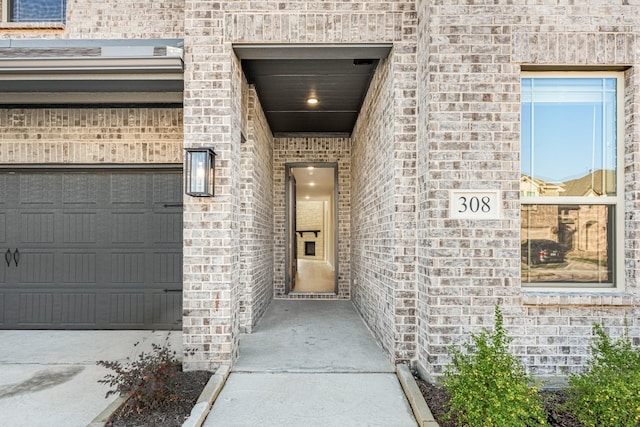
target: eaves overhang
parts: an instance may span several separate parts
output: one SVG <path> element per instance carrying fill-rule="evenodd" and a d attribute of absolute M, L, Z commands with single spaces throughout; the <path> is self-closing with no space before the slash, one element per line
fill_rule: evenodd
<path fill-rule="evenodd" d="M 0 58 L 0 104 L 98 104 L 123 102 L 134 103 L 182 103 L 184 63 L 180 56 L 147 56 L 143 57 L 76 57 Z"/>

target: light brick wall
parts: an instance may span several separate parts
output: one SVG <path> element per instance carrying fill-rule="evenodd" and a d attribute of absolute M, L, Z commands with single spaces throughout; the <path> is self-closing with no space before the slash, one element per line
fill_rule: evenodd
<path fill-rule="evenodd" d="M 633 213 L 640 210 L 640 80 L 638 74 L 640 6 L 636 0 L 585 0 L 580 2 L 519 0 L 383 1 L 251 1 L 197 2 L 192 0 L 153 4 L 109 0 L 98 4 L 70 1 L 66 27 L 25 30 L 0 27 L 0 38 L 90 39 L 109 38 L 185 38 L 185 108 L 78 108 L 0 109 L 0 163 L 182 163 L 182 140 L 185 146 L 214 146 L 216 153 L 216 196 L 212 199 L 184 198 L 184 348 L 197 350 L 184 358 L 186 369 L 210 369 L 236 359 L 240 331 L 251 331 L 271 299 L 284 293 L 284 163 L 289 162 L 338 162 L 339 171 L 339 298 L 351 298 L 389 356 L 396 361 L 415 360 L 426 375 L 440 375 L 449 360 L 447 346 L 468 339 L 468 333 L 493 324 L 493 305 L 501 305 L 516 351 L 535 375 L 557 375 L 575 371 L 586 361 L 592 322 L 603 322 L 617 335 L 626 319 L 633 337 L 640 336 L 638 297 L 639 224 Z M 626 289 L 616 293 L 551 293 L 520 288 L 520 101 L 519 88 L 521 65 L 590 67 L 631 66 L 625 73 L 625 252 Z M 352 138 L 287 138 L 273 140 L 252 89 L 245 84 L 231 45 L 235 43 L 394 43 L 393 51 L 377 72 Z M 489 221 L 448 220 L 448 193 L 452 188 L 501 189 L 503 219 Z"/>
<path fill-rule="evenodd" d="M 353 135 L 354 142 L 352 156 L 352 195 L 351 199 L 352 215 L 351 221 L 352 235 L 352 300 L 384 349 L 391 355 L 394 351 L 394 315 L 395 305 L 393 297 L 395 282 L 393 275 L 394 267 L 393 253 L 394 247 L 394 219 L 395 207 L 393 198 L 395 189 L 390 183 L 394 182 L 393 153 L 393 128 L 394 120 L 392 108 L 394 104 L 393 85 L 391 74 L 392 60 L 390 59 L 380 64 L 373 80 L 361 115 Z"/>
<path fill-rule="evenodd" d="M 274 293 L 276 298 L 300 298 L 345 299 L 350 297 L 350 290 L 349 285 L 351 266 L 350 259 L 350 248 L 351 236 L 349 219 L 351 212 L 351 140 L 347 138 L 308 138 L 274 138 L 274 180 L 273 206 L 274 224 Z M 305 163 L 336 163 L 338 168 L 338 267 L 338 296 L 325 295 L 319 296 L 309 295 L 285 295 L 285 239 L 286 235 L 285 210 L 285 163 Z"/>
<path fill-rule="evenodd" d="M 183 150 L 182 110 L 178 108 L 37 108 L 16 109 L 0 109 L 0 163 L 20 164 L 39 163 L 74 164 L 119 163 L 139 164 L 162 163 L 182 164 Z"/>
<path fill-rule="evenodd" d="M 241 232 L 240 284 L 241 288 L 240 313 L 240 330 L 249 334 L 266 309 L 272 298 L 274 273 L 273 238 L 274 229 L 273 206 L 273 139 L 254 88 L 246 88 L 244 96 L 247 101 L 247 110 L 246 141 L 241 144 Z"/>
<path fill-rule="evenodd" d="M 185 9 L 185 0 L 170 0 L 159 2 L 134 2 L 122 0 L 106 0 L 98 2 L 90 2 L 79 0 L 68 0 L 67 5 L 67 18 L 66 25 L 62 26 L 58 24 L 45 24 L 44 27 L 28 23 L 0 23 L 0 38 L 31 39 L 47 38 L 52 39 L 137 39 L 166 38 L 180 38 L 184 37 Z"/>
<path fill-rule="evenodd" d="M 201 2 L 185 0 L 185 146 L 214 145 L 218 155 L 215 199 L 204 201 L 185 200 L 184 230 L 184 252 L 185 265 L 184 288 L 185 324 L 183 331 L 186 348 L 197 348 L 196 354 L 185 356 L 185 366 L 189 369 L 210 369 L 222 363 L 232 363 L 237 353 L 237 310 L 240 301 L 238 256 L 240 252 L 239 231 L 240 190 L 239 184 L 241 105 L 239 65 L 233 56 L 231 43 L 323 43 L 388 42 L 415 38 L 415 14 L 413 1 L 321 2 L 314 1 L 264 2 L 249 1 Z M 299 156 L 292 150 L 290 159 L 300 158 L 306 161 L 337 161 L 340 168 L 339 231 L 340 239 L 338 254 L 341 264 L 338 277 L 340 299 L 349 297 L 349 159 L 341 157 L 350 151 L 348 139 L 321 140 L 319 147 Z M 286 158 L 274 152 L 274 283 L 276 296 L 282 296 L 284 291 L 284 177 L 278 162 Z M 308 146 L 313 138 L 288 141 L 295 146 Z M 277 151 L 279 142 L 275 141 Z"/>
<path fill-rule="evenodd" d="M 415 46 L 411 43 L 397 45 L 387 60 L 381 63 L 375 76 L 353 135 L 352 172 L 353 176 L 352 207 L 352 270 L 354 303 L 386 351 L 394 362 L 408 361 L 414 358 L 416 338 L 415 252 L 416 248 L 416 125 Z"/>
<path fill-rule="evenodd" d="M 621 331 L 624 317 L 630 322 L 632 336 L 638 336 L 637 281 L 638 227 L 628 214 L 625 229 L 626 290 L 616 293 L 575 291 L 570 293 L 536 291 L 520 288 L 520 206 L 519 202 L 520 150 L 520 65 L 585 66 L 638 65 L 638 5 L 625 5 L 623 1 L 583 1 L 570 6 L 559 2 L 497 1 L 490 5 L 466 1 L 421 2 L 420 16 L 423 21 L 419 57 L 429 60 L 427 66 L 420 69 L 421 95 L 420 133 L 425 140 L 420 144 L 420 223 L 419 282 L 421 315 L 418 363 L 427 375 L 440 375 L 449 360 L 447 346 L 468 340 L 468 333 L 493 324 L 493 308 L 496 303 L 502 307 L 509 332 L 515 338 L 513 351 L 522 357 L 531 372 L 541 376 L 563 375 L 577 370 L 586 361 L 593 322 L 604 322 L 615 335 Z M 448 193 L 451 188 L 498 189 L 502 191 L 503 219 L 491 221 L 448 220 Z M 625 161 L 626 209 L 628 213 L 637 210 L 638 97 L 639 89 L 636 66 L 625 73 L 630 86 L 624 95 L 626 128 L 624 142 Z"/>
<path fill-rule="evenodd" d="M 240 325 L 240 174 L 242 115 L 242 77 L 240 65 L 224 35 L 223 14 L 214 7 L 221 3 L 185 1 L 185 37 L 184 112 L 185 146 L 213 146 L 217 154 L 215 189 L 215 198 L 197 198 L 185 197 L 183 221 L 184 227 L 183 335 L 184 347 L 196 351 L 185 354 L 184 365 L 186 369 L 214 369 L 222 363 L 232 364 L 237 356 Z"/>
<path fill-rule="evenodd" d="M 417 60 L 418 65 L 417 74 L 417 99 L 419 115 L 417 122 L 417 199 L 416 256 L 417 261 L 416 276 L 416 291 L 418 301 L 416 311 L 416 342 L 417 348 L 413 358 L 420 362 L 418 366 L 428 366 L 431 362 L 430 354 L 431 344 L 429 329 L 429 307 L 426 300 L 430 278 L 427 271 L 429 260 L 429 233 L 426 227 L 429 204 L 428 190 L 429 152 L 428 132 L 430 91 L 428 68 L 430 49 L 430 1 L 417 1 L 418 25 Z"/>

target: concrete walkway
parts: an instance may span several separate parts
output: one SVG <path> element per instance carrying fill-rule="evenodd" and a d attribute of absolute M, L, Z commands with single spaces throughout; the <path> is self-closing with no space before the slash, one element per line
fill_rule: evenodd
<path fill-rule="evenodd" d="M 205 427 L 239 426 L 281 426 L 330 427 L 373 426 L 400 427 L 417 425 L 410 406 L 391 365 L 357 313 L 350 301 L 274 300 L 252 334 L 242 335 L 240 339 L 240 355 L 225 385 L 213 406 L 205 423 Z"/>
<path fill-rule="evenodd" d="M 104 398 L 110 387 L 96 382 L 111 371 L 96 365 L 97 360 L 126 361 L 127 357 L 134 358 L 142 351 L 150 353 L 152 343 L 165 344 L 167 336 L 172 349 L 177 350 L 177 356 L 181 358 L 182 332 L 122 331 L 88 331 L 0 330 L 0 426 L 12 426 L 49 427 L 54 426 L 85 427 L 117 397 Z"/>

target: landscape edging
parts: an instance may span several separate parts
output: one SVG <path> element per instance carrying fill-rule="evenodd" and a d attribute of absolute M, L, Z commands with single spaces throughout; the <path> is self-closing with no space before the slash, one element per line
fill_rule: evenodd
<path fill-rule="evenodd" d="M 230 366 L 226 365 L 221 365 L 216 371 L 209 380 L 199 397 L 187 420 L 183 423 L 182 427 L 200 427 L 204 422 L 212 406 L 229 376 L 230 370 Z"/>
<path fill-rule="evenodd" d="M 183 427 L 199 427 L 203 424 L 210 409 L 227 379 L 230 372 L 230 367 L 226 365 L 222 365 L 216 371 L 209 380 L 199 396 L 195 405 L 186 421 L 183 423 Z M 123 396 L 121 395 L 112 402 L 86 426 L 89 427 L 104 427 L 113 414 L 126 402 L 129 396 Z"/>
<path fill-rule="evenodd" d="M 127 400 L 129 396 L 120 395 L 112 402 L 99 414 L 86 426 L 89 427 L 104 427 L 113 413 L 115 413 Z"/>
<path fill-rule="evenodd" d="M 408 366 L 403 364 L 398 364 L 396 367 L 396 373 L 405 394 L 409 402 L 419 426 L 422 427 L 439 427 L 439 425 L 433 416 Z"/>

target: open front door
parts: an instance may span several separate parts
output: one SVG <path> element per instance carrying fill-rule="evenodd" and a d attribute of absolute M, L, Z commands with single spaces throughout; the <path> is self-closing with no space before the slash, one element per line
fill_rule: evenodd
<path fill-rule="evenodd" d="M 294 175 L 292 169 L 288 168 L 287 171 L 288 175 L 287 192 L 287 199 L 286 203 L 287 209 L 287 223 L 288 231 L 287 256 L 288 264 L 285 293 L 288 293 L 294 289 L 297 271 L 297 244 L 296 231 L 297 227 L 296 222 L 296 180 Z"/>

